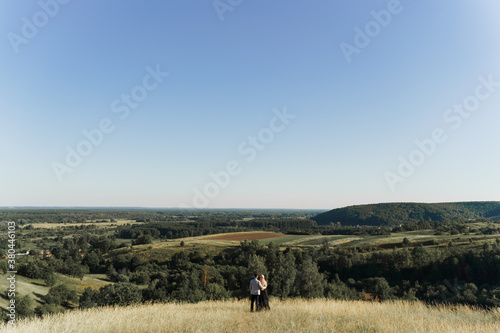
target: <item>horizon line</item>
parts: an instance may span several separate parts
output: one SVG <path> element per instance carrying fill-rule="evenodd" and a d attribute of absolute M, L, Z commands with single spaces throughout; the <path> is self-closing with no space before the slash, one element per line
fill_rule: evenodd
<path fill-rule="evenodd" d="M 499 203 L 500 201 L 488 200 L 489 201 L 482 200 L 476 201 L 472 200 L 470 201 L 450 201 L 428 202 L 406 201 L 377 202 L 346 205 L 334 208 L 254 208 L 245 208 L 239 207 L 235 208 L 207 207 L 203 208 L 193 207 L 163 207 L 131 206 L 56 206 L 58 205 L 50 206 L 35 205 L 11 206 L 0 206 L 0 209 L 132 209 L 136 210 L 141 209 L 149 210 L 153 209 L 166 210 L 236 210 L 281 210 L 296 211 L 319 210 L 324 210 L 326 211 L 334 209 L 356 206 L 384 204 L 391 203 L 405 203 L 428 204 L 453 203 L 472 203 L 476 202 L 493 203 Z"/>

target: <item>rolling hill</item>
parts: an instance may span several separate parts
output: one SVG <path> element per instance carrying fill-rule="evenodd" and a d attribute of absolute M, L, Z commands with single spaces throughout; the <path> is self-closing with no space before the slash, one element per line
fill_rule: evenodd
<path fill-rule="evenodd" d="M 457 202 L 455 203 L 387 203 L 360 205 L 351 206 L 335 209 L 319 214 L 312 219 L 320 225 L 326 225 L 339 222 L 344 226 L 368 225 L 375 226 L 392 226 L 407 222 L 414 223 L 421 221 L 440 222 L 452 219 L 472 219 L 483 218 L 500 219 L 500 202 Z"/>

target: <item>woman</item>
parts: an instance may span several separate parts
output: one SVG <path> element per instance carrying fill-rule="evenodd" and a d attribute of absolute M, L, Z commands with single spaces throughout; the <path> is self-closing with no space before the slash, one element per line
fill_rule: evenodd
<path fill-rule="evenodd" d="M 264 275 L 260 275 L 259 281 L 264 288 L 261 291 L 260 298 L 259 296 L 260 309 L 263 309 L 270 310 L 268 297 L 267 286 L 267 282 Z"/>

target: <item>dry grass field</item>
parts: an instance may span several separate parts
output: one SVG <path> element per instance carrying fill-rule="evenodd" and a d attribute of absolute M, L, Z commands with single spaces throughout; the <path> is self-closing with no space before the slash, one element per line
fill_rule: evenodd
<path fill-rule="evenodd" d="M 491 311 L 484 311 L 462 306 L 447 306 L 430 307 L 418 302 L 412 303 L 399 301 L 379 303 L 320 300 L 291 300 L 283 301 L 271 300 L 271 311 L 249 313 L 249 301 L 202 302 L 195 304 L 180 304 L 172 303 L 109 308 L 69 312 L 40 319 L 21 321 L 14 327 L 9 327 L 5 324 L 0 325 L 0 332 L 38 333 L 49 332 L 101 332 L 105 333 L 158 332 L 201 332 L 205 333 L 232 332 L 417 332 L 458 332 L 462 333 L 491 332 L 500 332 L 500 311 L 496 309 Z"/>
<path fill-rule="evenodd" d="M 213 236 L 207 237 L 204 239 L 215 240 L 241 241 L 248 240 L 258 240 L 274 238 L 283 237 L 288 235 L 279 233 L 265 232 L 238 232 L 240 233 L 235 233 L 221 234 Z"/>

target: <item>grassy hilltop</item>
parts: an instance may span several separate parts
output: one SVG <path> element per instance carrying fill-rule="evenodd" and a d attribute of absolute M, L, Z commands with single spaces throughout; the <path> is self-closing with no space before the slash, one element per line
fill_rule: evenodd
<path fill-rule="evenodd" d="M 249 313 L 249 301 L 203 302 L 192 304 L 173 303 L 107 308 L 96 308 L 84 311 L 80 310 L 49 316 L 43 319 L 20 321 L 15 328 L 10 328 L 2 324 L 0 331 L 5 332 L 39 333 L 48 332 L 118 332 L 122 333 L 133 332 L 202 332 L 206 333 L 231 332 L 391 332 L 500 332 L 500 312 L 496 309 L 489 312 L 477 310 L 464 306 L 430 307 L 418 302 L 411 303 L 400 301 L 377 303 L 357 301 L 336 301 L 316 300 L 303 300 L 271 301 L 272 311 Z"/>
<path fill-rule="evenodd" d="M 421 221 L 440 222 L 453 219 L 472 219 L 483 218 L 500 219 L 500 202 L 457 202 L 453 203 L 386 203 L 350 206 L 331 210 L 320 214 L 312 218 L 320 225 L 326 225 L 332 223 L 340 222 L 343 226 L 354 225 L 393 226 L 406 222 L 417 223 Z"/>

